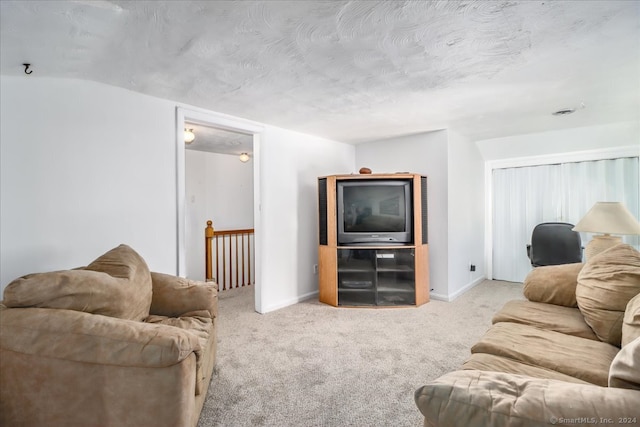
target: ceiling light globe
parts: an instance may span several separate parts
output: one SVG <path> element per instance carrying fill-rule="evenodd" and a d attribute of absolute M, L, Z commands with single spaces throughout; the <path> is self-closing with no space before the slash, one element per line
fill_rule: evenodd
<path fill-rule="evenodd" d="M 184 134 L 184 140 L 186 144 L 188 144 L 192 143 L 195 139 L 195 135 L 192 129 L 185 129 Z"/>

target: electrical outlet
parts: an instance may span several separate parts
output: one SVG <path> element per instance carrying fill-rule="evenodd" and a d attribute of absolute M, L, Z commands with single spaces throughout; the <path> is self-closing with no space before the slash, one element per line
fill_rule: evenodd
<path fill-rule="evenodd" d="M 474 264 L 470 264 L 470 270 L 471 272 L 475 272 L 476 270 L 476 266 Z"/>
<path fill-rule="evenodd" d="M 318 264 L 314 264 L 313 268 L 313 272 L 314 274 L 318 274 Z"/>

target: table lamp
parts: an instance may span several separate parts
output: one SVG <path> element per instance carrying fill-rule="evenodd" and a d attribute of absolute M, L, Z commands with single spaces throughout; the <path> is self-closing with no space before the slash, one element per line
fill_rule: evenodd
<path fill-rule="evenodd" d="M 619 202 L 597 202 L 575 226 L 573 231 L 584 232 L 601 233 L 603 234 L 594 235 L 592 240 L 588 243 L 585 249 L 585 260 L 586 260 L 615 245 L 621 243 L 621 237 L 617 236 L 611 236 L 611 234 L 624 235 L 636 235 L 640 234 L 640 224 L 623 204 Z"/>

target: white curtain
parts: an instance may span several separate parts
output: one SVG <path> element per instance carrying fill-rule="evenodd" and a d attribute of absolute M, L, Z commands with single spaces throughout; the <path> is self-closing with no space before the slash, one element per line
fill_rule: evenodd
<path fill-rule="evenodd" d="M 493 186 L 493 279 L 522 282 L 532 267 L 526 253 L 526 246 L 530 241 L 532 230 L 538 224 L 544 222 L 565 222 L 576 224 L 597 201 L 622 202 L 636 218 L 640 217 L 640 177 L 638 157 L 501 169 L 495 169 L 492 176 Z M 640 239 L 636 236 L 624 236 L 623 241 L 639 248 Z M 592 237 L 591 233 L 581 233 L 583 247 Z"/>

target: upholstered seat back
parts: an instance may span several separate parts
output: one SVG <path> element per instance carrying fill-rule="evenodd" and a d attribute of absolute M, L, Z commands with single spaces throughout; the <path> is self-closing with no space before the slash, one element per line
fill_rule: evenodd
<path fill-rule="evenodd" d="M 11 282 L 4 291 L 3 304 L 10 308 L 20 308 L 33 307 L 66 309 L 132 320 L 141 321 L 148 317 L 152 298 L 152 286 L 150 272 L 143 258 L 127 245 L 120 245 L 101 256 L 84 268 L 26 275 Z"/>
<path fill-rule="evenodd" d="M 533 267 L 565 264 L 578 263 L 582 261 L 582 251 L 580 234 L 572 230 L 574 224 L 554 222 L 540 223 L 533 229 L 531 240 L 531 244 L 528 248 L 528 255 Z"/>

